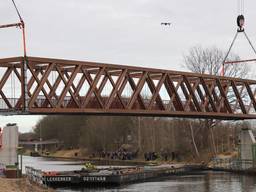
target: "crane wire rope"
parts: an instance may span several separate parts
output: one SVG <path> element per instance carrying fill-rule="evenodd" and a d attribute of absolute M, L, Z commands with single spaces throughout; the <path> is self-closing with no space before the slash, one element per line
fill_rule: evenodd
<path fill-rule="evenodd" d="M 13 4 L 17 14 L 20 20 L 20 22 L 23 22 L 23 20 L 20 13 L 14 0 L 11 0 Z"/>
<path fill-rule="evenodd" d="M 22 39 L 23 56 L 24 58 L 23 63 L 23 67 L 21 70 L 22 75 L 23 73 L 23 78 L 24 84 L 22 90 L 23 88 L 22 94 L 24 98 L 24 104 L 23 106 L 25 111 L 27 111 L 28 107 L 28 95 L 27 78 L 27 68 L 28 70 L 27 61 L 27 55 L 26 40 L 25 23 L 16 4 L 14 0 L 11 0 L 12 3 L 14 7 L 18 17 L 20 21 L 17 23 L 10 24 L 4 25 L 0 25 L 0 28 L 7 28 L 14 27 L 18 27 L 21 29 L 22 33 Z M 15 85 L 14 83 L 14 87 L 15 89 Z M 14 95 L 15 97 L 15 93 L 14 91 Z"/>
<path fill-rule="evenodd" d="M 245 20 L 244 15 L 244 0 L 238 0 L 238 5 L 237 9 L 238 11 L 237 24 L 238 28 L 234 38 L 233 39 L 231 44 L 226 54 L 222 63 L 221 74 L 221 76 L 224 76 L 225 72 L 225 64 L 230 64 L 246 62 L 252 61 L 256 61 L 256 59 L 247 60 L 235 61 L 229 61 L 227 62 L 228 57 L 236 40 L 239 33 L 243 33 L 250 46 L 255 54 L 256 56 L 256 50 L 253 45 L 250 39 L 244 29 L 244 24 Z"/>

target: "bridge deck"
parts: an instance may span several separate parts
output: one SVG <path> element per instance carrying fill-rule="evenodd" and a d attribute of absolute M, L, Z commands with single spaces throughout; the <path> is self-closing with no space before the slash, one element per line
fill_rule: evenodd
<path fill-rule="evenodd" d="M 13 58 L 0 59 L 0 114 L 85 114 L 155 116 L 180 117 L 212 118 L 221 119 L 256 119 L 256 81 L 243 79 L 206 75 L 175 71 L 109 64 L 90 62 L 31 57 L 26 58 L 28 68 L 27 75 L 27 97 L 25 97 L 25 88 L 23 71 L 24 57 L 17 57 Z M 27 98 L 28 107 L 25 111 L 25 98 Z"/>

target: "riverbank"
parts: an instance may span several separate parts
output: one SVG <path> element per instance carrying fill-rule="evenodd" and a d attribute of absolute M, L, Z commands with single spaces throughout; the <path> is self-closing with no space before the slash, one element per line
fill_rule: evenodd
<path fill-rule="evenodd" d="M 143 166 L 147 165 L 158 164 L 155 162 L 146 161 L 136 160 L 116 160 L 110 159 L 96 158 L 78 157 L 67 157 L 52 155 L 42 155 L 42 157 L 48 158 L 56 160 L 65 161 L 78 161 L 87 162 L 87 161 L 92 163 L 96 165 L 107 165 L 132 166 L 139 166 L 139 165 Z M 79 162 L 78 164 L 80 164 Z"/>
<path fill-rule="evenodd" d="M 0 191 L 3 192 L 54 192 L 56 191 L 52 189 L 48 189 L 42 188 L 40 187 L 35 184 L 31 184 L 26 178 L 14 179 L 0 178 Z"/>
<path fill-rule="evenodd" d="M 54 153 L 50 153 L 46 155 L 42 155 L 42 157 L 48 158 L 56 160 L 64 161 L 68 160 L 69 161 L 79 161 L 86 162 L 88 161 L 96 165 L 108 165 L 127 166 L 143 166 L 153 164 L 157 164 L 156 162 L 146 161 L 138 159 L 128 160 L 124 160 L 105 158 L 100 158 L 96 157 L 94 158 L 86 156 L 83 155 L 79 149 L 75 149 L 73 150 L 61 150 Z"/>
<path fill-rule="evenodd" d="M 132 160 L 122 160 L 119 158 L 109 158 L 111 157 L 102 158 L 98 156 L 93 156 L 88 154 L 88 152 L 84 149 L 60 149 L 62 150 L 44 152 L 42 157 L 47 157 L 59 160 L 86 161 L 90 161 L 94 162 L 97 166 L 98 162 L 102 165 L 102 161 L 105 165 L 139 165 L 160 164 L 169 164 L 177 163 L 190 164 L 199 163 L 203 162 L 207 164 L 212 159 L 213 155 L 207 151 L 205 151 L 200 154 L 200 158 L 196 158 L 191 156 L 182 157 L 182 158 L 177 157 L 174 159 L 171 157 L 167 158 L 167 160 L 162 156 L 158 154 L 158 156 L 155 160 L 151 161 L 146 161 L 144 157 L 145 156 L 139 156 L 135 158 L 132 158 Z M 226 156 L 226 154 L 220 154 L 218 155 Z M 27 154 L 30 155 L 30 153 Z"/>

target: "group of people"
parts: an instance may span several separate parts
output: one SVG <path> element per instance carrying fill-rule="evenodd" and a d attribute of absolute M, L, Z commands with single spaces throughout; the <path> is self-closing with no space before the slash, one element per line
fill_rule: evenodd
<path fill-rule="evenodd" d="M 135 152 L 129 151 L 123 148 L 119 148 L 118 150 L 114 151 L 102 151 L 94 153 L 92 153 L 90 157 L 93 158 L 99 158 L 115 160 L 132 160 L 138 157 L 138 151 Z M 173 161 L 174 160 L 178 160 L 178 152 L 163 152 L 163 151 L 159 153 L 155 152 L 148 152 L 144 153 L 144 157 L 145 161 L 154 161 L 158 159 L 164 160 L 165 161 L 169 161 L 169 160 Z"/>
<path fill-rule="evenodd" d="M 153 161 L 157 159 L 158 159 L 159 155 L 155 152 L 146 152 L 145 154 L 144 152 L 144 157 L 145 161 Z"/>
<path fill-rule="evenodd" d="M 174 152 L 174 151 L 170 153 L 168 152 L 163 152 L 159 153 L 155 152 L 148 152 L 144 153 L 144 157 L 145 161 L 153 161 L 157 159 L 160 159 L 165 161 L 172 160 L 172 161 L 176 159 L 177 161 L 178 159 L 178 152 Z"/>
<path fill-rule="evenodd" d="M 127 150 L 121 148 L 116 151 L 111 152 L 107 152 L 103 151 L 96 154 L 94 153 L 92 154 L 92 158 L 98 157 L 101 158 L 105 158 L 113 160 L 134 160 L 132 159 L 136 158 L 137 154 L 136 152 L 127 151 Z"/>

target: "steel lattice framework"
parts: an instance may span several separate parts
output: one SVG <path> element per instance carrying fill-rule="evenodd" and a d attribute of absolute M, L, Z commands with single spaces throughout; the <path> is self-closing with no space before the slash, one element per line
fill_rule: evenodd
<path fill-rule="evenodd" d="M 88 62 L 30 57 L 17 57 L 13 58 L 0 59 L 0 70 L 1 74 L 0 85 L 0 109 L 4 114 L 12 113 L 25 114 L 72 114 L 76 113 L 95 114 L 118 115 L 133 115 L 179 117 L 191 117 L 225 119 L 256 119 L 256 81 L 225 77 L 205 75 L 190 73 L 156 69 Z M 24 72 L 23 67 L 24 63 L 27 63 L 27 83 L 25 84 Z M 27 108 L 24 103 L 28 103 Z"/>

